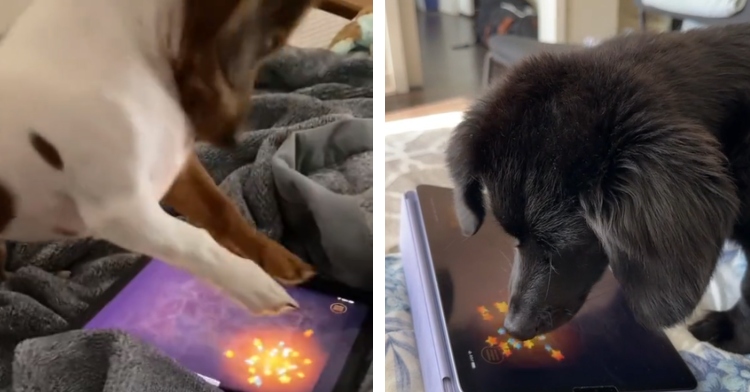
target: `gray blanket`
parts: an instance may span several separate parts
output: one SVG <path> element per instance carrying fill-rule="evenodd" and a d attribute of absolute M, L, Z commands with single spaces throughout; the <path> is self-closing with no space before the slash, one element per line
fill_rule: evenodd
<path fill-rule="evenodd" d="M 329 52 L 289 49 L 272 59 L 260 73 L 258 83 L 263 92 L 255 95 L 247 130 L 241 134 L 239 149 L 231 153 L 205 145 L 198 146 L 199 156 L 213 176 L 240 206 L 246 217 L 272 238 L 279 240 L 329 275 L 350 284 L 371 289 L 372 281 L 372 62 L 369 58 L 339 57 Z M 95 239 L 39 244 L 9 244 L 8 269 L 15 273 L 0 288 L 0 391 L 210 391 L 214 389 L 200 379 L 132 336 L 112 331 L 75 331 L 72 324 L 103 291 L 142 257 Z"/>

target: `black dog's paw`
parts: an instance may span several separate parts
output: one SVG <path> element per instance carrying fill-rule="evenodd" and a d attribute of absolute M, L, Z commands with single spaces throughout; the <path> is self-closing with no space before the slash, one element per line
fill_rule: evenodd
<path fill-rule="evenodd" d="M 731 340 L 734 335 L 734 326 L 729 312 L 710 312 L 707 316 L 689 327 L 689 331 L 699 340 L 708 342 L 714 344 L 721 341 Z"/>
<path fill-rule="evenodd" d="M 699 340 L 710 343 L 718 348 L 731 352 L 741 354 L 746 354 L 750 353 L 750 321 L 747 316 L 736 307 L 728 311 L 711 312 L 703 319 L 690 326 L 689 331 Z"/>

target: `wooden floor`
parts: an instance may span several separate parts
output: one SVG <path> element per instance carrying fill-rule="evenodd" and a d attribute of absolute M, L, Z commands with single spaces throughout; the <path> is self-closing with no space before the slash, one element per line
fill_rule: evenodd
<path fill-rule="evenodd" d="M 462 97 L 456 97 L 437 102 L 420 105 L 386 112 L 385 117 L 385 122 L 394 121 L 427 116 L 434 114 L 453 112 L 462 111 L 466 110 L 471 102 L 470 98 Z"/>
<path fill-rule="evenodd" d="M 423 113 L 430 110 L 443 110 L 452 103 L 468 101 L 475 97 L 480 90 L 483 59 L 486 51 L 482 46 L 474 45 L 473 22 L 467 17 L 446 15 L 438 13 L 426 13 L 418 12 L 418 27 L 422 52 L 421 54 L 423 68 L 424 88 L 407 93 L 386 97 L 385 108 L 389 116 L 400 113 L 397 117 L 403 118 L 411 109 Z"/>

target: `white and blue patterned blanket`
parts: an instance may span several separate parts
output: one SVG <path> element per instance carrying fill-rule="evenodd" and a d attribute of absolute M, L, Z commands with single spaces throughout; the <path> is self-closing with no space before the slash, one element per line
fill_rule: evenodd
<path fill-rule="evenodd" d="M 400 255 L 386 256 L 385 291 L 386 300 L 385 307 L 386 391 L 391 392 L 414 391 L 424 391 L 406 286 Z M 695 375 L 699 383 L 697 392 L 750 392 L 750 356 L 743 356 L 732 354 L 719 350 L 708 344 L 696 341 L 684 326 L 666 332 Z M 736 245 L 727 244 L 716 272 L 696 315 L 699 318 L 701 311 L 727 309 L 736 302 L 739 294 L 739 283 L 747 266 L 747 261 L 743 253 Z"/>

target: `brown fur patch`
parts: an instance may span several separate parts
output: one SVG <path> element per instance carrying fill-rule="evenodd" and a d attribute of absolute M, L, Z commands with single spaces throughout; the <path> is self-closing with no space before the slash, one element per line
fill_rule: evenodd
<path fill-rule="evenodd" d="M 182 171 L 165 196 L 163 202 L 175 209 L 187 218 L 189 222 L 208 231 L 214 239 L 227 249 L 242 257 L 251 259 L 273 276 L 287 283 L 299 283 L 307 280 L 315 274 L 312 267 L 287 250 L 252 227 L 228 197 L 216 185 L 195 154 L 192 154 Z"/>
<path fill-rule="evenodd" d="M 184 19 L 179 55 L 173 61 L 173 71 L 182 106 L 195 129 L 196 139 L 227 147 L 235 145 L 234 136 L 248 110 L 254 72 L 259 61 L 285 43 L 287 35 L 297 24 L 300 18 L 311 4 L 313 0 L 216 0 L 212 1 L 198 0 L 185 0 Z M 235 77 L 238 63 L 241 70 L 241 78 Z"/>
<path fill-rule="evenodd" d="M 5 230 L 11 221 L 15 218 L 16 210 L 16 203 L 14 197 L 6 187 L 0 184 L 0 233 Z"/>
<path fill-rule="evenodd" d="M 63 170 L 64 164 L 58 150 L 47 140 L 35 132 L 30 133 L 30 140 L 33 147 L 46 163 L 58 170 Z"/>
<path fill-rule="evenodd" d="M 181 104 L 193 126 L 198 140 L 207 141 L 217 145 L 230 146 L 234 144 L 234 134 L 239 123 L 239 116 L 236 102 L 228 101 L 221 95 L 227 95 L 228 87 L 222 79 L 218 63 L 217 48 L 217 38 L 220 31 L 238 5 L 239 0 L 219 0 L 208 2 L 204 0 L 185 0 L 184 26 L 179 55 L 173 64 L 175 81 L 180 95 Z"/>
<path fill-rule="evenodd" d="M 52 229 L 54 233 L 62 236 L 69 237 L 74 237 L 78 235 L 75 231 L 63 227 L 57 226 Z"/>
<path fill-rule="evenodd" d="M 7 247 L 5 242 L 4 241 L 0 241 L 0 281 L 5 281 L 8 277 L 8 273 L 6 272 L 7 256 Z"/>

